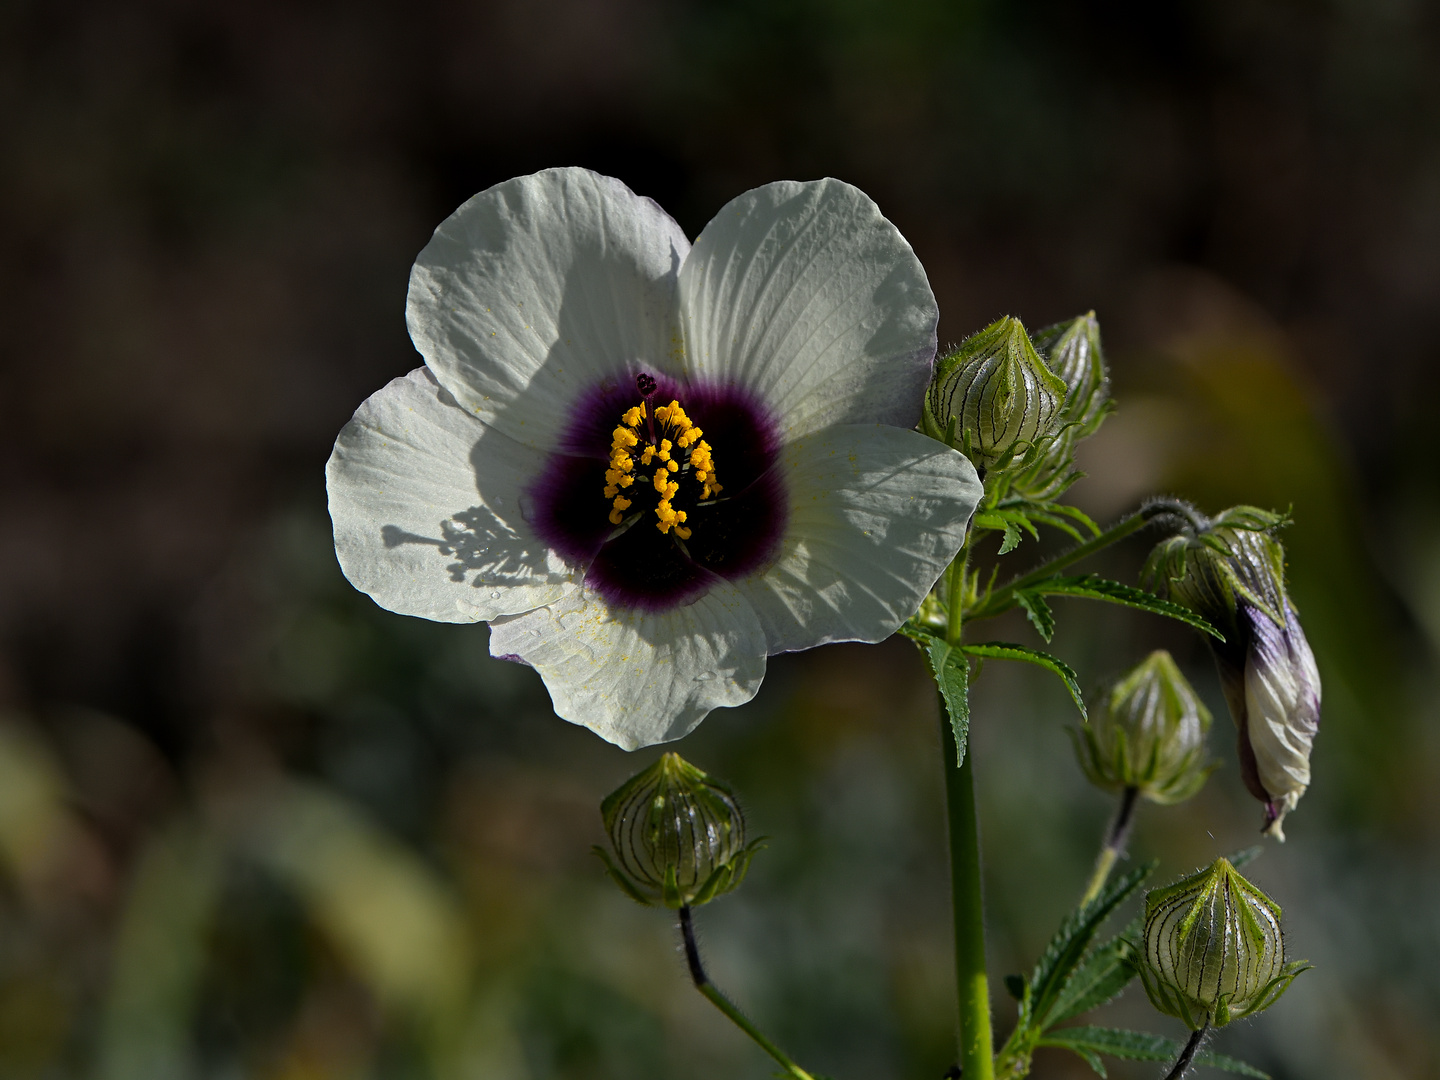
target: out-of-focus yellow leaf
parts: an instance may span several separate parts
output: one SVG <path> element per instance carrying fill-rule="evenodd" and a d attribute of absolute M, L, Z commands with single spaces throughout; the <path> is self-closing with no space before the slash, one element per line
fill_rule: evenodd
<path fill-rule="evenodd" d="M 245 843 L 255 858 L 299 893 L 314 920 L 383 1004 L 447 1026 L 460 1018 L 466 1004 L 473 948 L 458 900 L 435 871 L 355 807 L 326 792 L 293 782 L 267 788 L 246 829 Z"/>

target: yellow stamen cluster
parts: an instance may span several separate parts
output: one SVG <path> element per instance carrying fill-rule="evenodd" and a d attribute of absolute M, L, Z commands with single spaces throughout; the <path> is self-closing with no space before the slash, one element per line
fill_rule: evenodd
<path fill-rule="evenodd" d="M 654 426 L 643 433 L 639 429 L 647 417 L 647 407 L 643 402 L 622 414 L 622 423 L 614 429 L 604 495 L 613 501 L 609 519 L 612 524 L 620 526 L 632 501 L 620 493 L 635 482 L 636 449 L 641 467 L 659 464 L 650 480 L 660 497 L 656 510 L 658 530 L 667 534 L 673 529 L 676 537 L 682 540 L 690 539 L 691 529 L 685 526 L 687 512 L 673 509 L 671 501 L 680 491 L 677 475 L 684 467 L 702 487 L 701 500 L 709 499 L 723 489 L 717 481 L 711 447 L 702 438 L 703 433 L 685 413 L 677 399 L 654 409 Z"/>

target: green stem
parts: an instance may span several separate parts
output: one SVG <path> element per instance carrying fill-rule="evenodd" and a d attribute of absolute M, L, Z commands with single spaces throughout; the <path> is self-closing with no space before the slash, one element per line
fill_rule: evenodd
<path fill-rule="evenodd" d="M 968 748 L 963 765 L 957 769 L 952 766 L 957 752 L 954 735 L 942 702 L 941 723 L 946 769 L 946 787 L 950 849 L 961 1066 L 966 1080 L 993 1080 L 993 1048 L 985 944 L 979 840 L 973 777 L 973 754 Z"/>
<path fill-rule="evenodd" d="M 791 1059 L 762 1033 L 709 979 L 703 967 L 694 933 L 691 910 L 688 905 L 680 908 L 679 919 L 687 962 L 695 988 L 785 1070 L 786 1075 L 795 1080 L 815 1080 L 812 1076 Z"/>
<path fill-rule="evenodd" d="M 1142 529 L 1149 522 L 1145 513 L 1136 511 L 1097 536 L 1042 564 L 1034 570 L 1017 578 L 991 593 L 974 609 L 965 614 L 968 619 L 988 618 L 1006 611 L 1016 603 L 1015 594 L 1052 576 L 1060 570 L 1084 559 Z"/>
<path fill-rule="evenodd" d="M 993 1080 L 993 1043 L 986 962 L 982 879 L 972 749 L 967 747 L 963 763 L 958 769 L 952 764 L 959 757 L 954 733 L 943 698 L 939 706 L 948 816 L 961 1067 L 965 1080 Z M 950 568 L 947 642 L 958 645 L 962 639 L 964 588 L 967 554 L 963 549 Z"/>
<path fill-rule="evenodd" d="M 1133 821 L 1133 815 L 1138 799 L 1138 787 L 1130 786 L 1124 790 L 1116 817 L 1108 832 L 1106 841 L 1097 858 L 1093 872 L 1081 901 L 1082 906 L 1091 902 L 1100 894 L 1110 873 L 1120 856 L 1124 853 Z"/>

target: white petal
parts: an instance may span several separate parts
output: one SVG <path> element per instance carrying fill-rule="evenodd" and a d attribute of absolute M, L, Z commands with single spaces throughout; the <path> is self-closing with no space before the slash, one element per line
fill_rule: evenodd
<path fill-rule="evenodd" d="M 959 550 L 970 517 L 983 491 L 975 470 L 964 456 L 916 432 L 881 425 L 849 425 L 831 428 L 784 447 L 779 463 L 788 493 L 789 516 L 778 560 L 767 570 L 739 583 L 740 591 L 760 615 L 771 653 L 809 648 L 832 640 L 882 641 L 919 608 L 922 599 Z"/>
<path fill-rule="evenodd" d="M 470 622 L 526 611 L 555 600 L 572 588 L 567 567 L 532 532 L 520 513 L 521 487 L 540 470 L 543 456 L 486 427 L 458 405 L 427 368 L 419 368 L 372 395 L 340 433 L 327 466 L 327 486 L 337 555 L 347 579 L 390 611 L 441 621 Z"/>
<path fill-rule="evenodd" d="M 421 253 L 411 273 L 406 317 L 413 342 L 443 384 L 472 413 L 529 447 L 553 448 L 569 405 L 603 379 L 624 377 L 637 366 L 678 372 L 677 271 L 690 247 L 681 229 L 653 201 L 635 195 L 619 181 L 582 169 L 565 167 L 514 179 L 475 195 L 444 221 Z"/>
<path fill-rule="evenodd" d="M 1274 801 L 1291 797 L 1290 805 L 1306 790 L 1311 778 L 1310 757 L 1319 722 L 1320 680 L 1312 653 L 1295 614 L 1288 606 L 1289 626 L 1278 628 L 1263 614 L 1256 617 L 1245 672 L 1247 730 L 1261 784 Z"/>
<path fill-rule="evenodd" d="M 681 271 L 680 282 L 687 366 L 693 374 L 751 386 L 777 412 L 785 439 L 796 438 L 835 423 L 880 422 L 909 428 L 916 423 L 935 352 L 938 309 L 923 268 L 907 242 L 865 194 L 848 184 L 828 179 L 809 183 L 779 182 L 755 189 L 730 202 L 703 230 Z"/>
<path fill-rule="evenodd" d="M 766 641 L 753 612 L 731 587 L 720 584 L 692 604 L 657 614 L 611 609 L 592 592 L 583 589 L 554 605 L 491 624 L 490 650 L 493 655 L 520 658 L 538 670 L 550 693 L 555 711 L 563 719 L 589 728 L 607 740 L 628 750 L 683 737 L 715 707 L 742 705 L 756 694 L 766 670 Z"/>

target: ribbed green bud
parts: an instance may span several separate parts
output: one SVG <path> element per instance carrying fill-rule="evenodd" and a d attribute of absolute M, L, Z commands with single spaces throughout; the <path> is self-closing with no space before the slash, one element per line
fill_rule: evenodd
<path fill-rule="evenodd" d="M 1310 966 L 1303 962 L 1285 963 L 1280 907 L 1237 872 L 1227 859 L 1220 858 L 1207 869 L 1166 888 L 1151 891 L 1146 897 L 1142 958 L 1138 970 L 1153 1005 L 1163 1013 L 1180 1018 L 1194 1031 L 1208 1024 L 1220 1026 L 1263 1010 L 1280 997 L 1298 974 Z"/>
<path fill-rule="evenodd" d="M 1066 383 L 1047 368 L 1018 318 L 1005 317 L 966 340 L 955 350 L 939 360 L 925 400 L 922 424 L 924 432 L 963 451 L 977 466 L 989 470 L 1033 463 L 1052 441 L 1060 426 L 1060 416 L 1068 391 Z"/>
<path fill-rule="evenodd" d="M 661 903 L 671 908 L 700 905 L 739 886 L 761 841 L 746 844 L 744 816 L 731 790 L 673 753 L 665 753 L 655 764 L 633 777 L 605 799 L 601 807 L 603 823 L 614 852 L 614 860 L 601 848 L 595 847 L 613 880 L 633 899 L 643 904 Z"/>
<path fill-rule="evenodd" d="M 1213 718 L 1167 652 L 1158 649 L 1119 681 L 1110 692 L 1102 709 L 1082 730 L 1072 733 L 1081 765 L 1092 783 L 1108 790 L 1121 791 L 1132 787 L 1154 803 L 1171 804 L 1186 800 L 1197 793 L 1217 764 L 1206 761 L 1205 739 Z"/>
<path fill-rule="evenodd" d="M 1098 321 L 1093 311 L 1074 319 L 1044 328 L 1034 334 L 1034 345 L 1052 372 L 1067 384 L 1067 394 L 1062 413 L 1063 420 L 1078 425 L 1077 439 L 1092 434 L 1111 408 L 1108 374 L 1101 345 Z"/>

